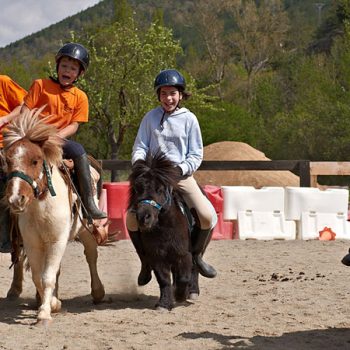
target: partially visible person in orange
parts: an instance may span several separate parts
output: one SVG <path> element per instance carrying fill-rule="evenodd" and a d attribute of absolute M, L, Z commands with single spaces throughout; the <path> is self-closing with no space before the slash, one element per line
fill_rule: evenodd
<path fill-rule="evenodd" d="M 27 91 L 6 75 L 0 75 L 0 132 L 6 124 L 12 120 L 14 116 L 18 115 L 25 95 L 26 95 Z M 6 178 L 1 165 L 0 168 L 0 253 L 9 253 L 12 249 L 9 229 L 10 225 L 9 226 L 10 221 L 9 210 L 2 200 L 1 200 L 4 194 L 6 182 Z M 3 136 L 1 131 L 0 134 L 0 149 L 3 149 Z"/>
<path fill-rule="evenodd" d="M 74 168 L 77 180 L 79 193 L 88 216 L 94 219 L 102 219 L 107 217 L 106 213 L 102 212 L 96 205 L 93 196 L 90 168 L 88 157 L 83 146 L 79 143 L 69 139 L 72 136 L 78 131 L 79 124 L 88 121 L 89 108 L 87 95 L 80 89 L 74 85 L 87 69 L 89 64 L 89 54 L 85 47 L 77 43 L 67 43 L 60 48 L 55 57 L 56 63 L 57 79 L 50 77 L 50 79 L 39 79 L 34 81 L 24 99 L 24 103 L 21 109 L 22 114 L 24 111 L 45 106 L 42 113 L 46 123 L 56 126 L 58 130 L 57 136 L 64 139 L 63 150 L 63 156 L 68 159 L 73 159 L 74 163 Z"/>
<path fill-rule="evenodd" d="M 27 91 L 18 84 L 7 75 L 0 75 L 0 131 L 12 118 L 19 113 L 24 96 L 27 94 Z M 3 146 L 3 136 L 0 132 L 0 148 L 4 147 Z"/>

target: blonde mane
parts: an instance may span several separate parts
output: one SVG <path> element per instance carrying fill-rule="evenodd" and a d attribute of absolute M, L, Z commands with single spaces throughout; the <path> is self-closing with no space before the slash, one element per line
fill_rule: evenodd
<path fill-rule="evenodd" d="M 4 148 L 5 152 L 16 142 L 22 139 L 27 139 L 31 142 L 40 144 L 46 160 L 50 163 L 58 166 L 62 161 L 62 147 L 63 141 L 56 137 L 57 133 L 56 127 L 45 123 L 45 118 L 39 118 L 44 107 L 39 109 L 27 110 L 17 116 L 6 126 L 6 130 L 4 133 Z"/>

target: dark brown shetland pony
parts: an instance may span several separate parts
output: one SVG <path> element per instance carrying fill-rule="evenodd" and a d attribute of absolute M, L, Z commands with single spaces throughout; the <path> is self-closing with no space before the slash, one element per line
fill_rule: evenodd
<path fill-rule="evenodd" d="M 149 155 L 145 161 L 138 160 L 133 166 L 129 177 L 130 183 L 130 195 L 129 208 L 135 212 L 140 232 L 144 252 L 147 263 L 152 267 L 160 288 L 160 299 L 156 305 L 156 309 L 171 309 L 174 305 L 174 296 L 176 301 L 182 302 L 188 299 L 194 299 L 199 295 L 198 278 L 198 271 L 193 265 L 190 249 L 190 225 L 178 191 L 177 184 L 179 177 L 173 163 L 166 158 L 164 154 L 158 153 L 153 157 Z"/>

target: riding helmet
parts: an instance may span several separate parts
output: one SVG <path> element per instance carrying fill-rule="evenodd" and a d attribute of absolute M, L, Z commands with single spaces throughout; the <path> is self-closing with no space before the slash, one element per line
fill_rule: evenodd
<path fill-rule="evenodd" d="M 86 71 L 89 65 L 89 54 L 87 50 L 83 45 L 76 43 L 67 43 L 60 48 L 55 57 L 56 63 L 57 64 L 58 64 L 60 59 L 64 56 L 67 56 L 71 58 L 75 59 L 79 61 L 83 70 Z"/>
<path fill-rule="evenodd" d="M 174 86 L 178 88 L 179 88 L 179 90 L 183 92 L 186 88 L 186 84 L 185 79 L 181 73 L 174 69 L 168 69 L 160 72 L 155 79 L 154 86 L 155 91 L 158 93 L 159 88 L 163 86 Z"/>

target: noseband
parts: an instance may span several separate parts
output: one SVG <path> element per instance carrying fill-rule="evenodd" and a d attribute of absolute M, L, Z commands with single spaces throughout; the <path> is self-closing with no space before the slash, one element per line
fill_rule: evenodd
<path fill-rule="evenodd" d="M 38 185 L 36 181 L 29 176 L 23 172 L 19 171 L 13 171 L 7 175 L 7 179 L 8 181 L 13 178 L 17 177 L 20 178 L 25 181 L 32 187 L 34 194 L 35 198 L 38 198 L 41 193 L 40 193 Z M 43 162 L 43 168 L 38 178 L 38 180 L 42 180 L 44 174 L 46 175 L 48 188 L 51 195 L 52 196 L 56 196 L 52 183 L 50 170 L 45 160 Z"/>
<path fill-rule="evenodd" d="M 147 199 L 141 200 L 137 203 L 139 204 L 146 204 L 150 205 L 154 207 L 159 211 L 167 204 L 171 203 L 171 195 L 172 189 L 169 190 L 167 187 L 166 194 L 166 198 L 163 204 L 158 203 L 155 201 L 151 199 Z"/>

